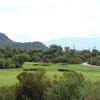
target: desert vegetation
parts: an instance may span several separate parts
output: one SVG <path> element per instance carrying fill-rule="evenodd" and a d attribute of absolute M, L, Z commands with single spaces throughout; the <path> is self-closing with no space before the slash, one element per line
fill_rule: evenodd
<path fill-rule="evenodd" d="M 14 48 L 8 47 L 4 48 L 0 48 L 0 60 L 1 68 L 18 68 L 22 67 L 22 64 L 27 61 L 32 62 L 44 62 L 59 63 L 63 63 L 76 64 L 80 64 L 84 62 L 87 62 L 94 65 L 100 65 L 100 61 L 99 63 L 100 57 L 100 52 L 98 50 L 94 49 L 92 51 L 88 50 L 84 50 L 78 51 L 74 49 L 70 49 L 69 47 L 65 47 L 64 50 L 61 46 L 55 45 L 51 45 L 48 49 L 44 50 L 36 49 L 37 48 L 32 49 L 28 49 Z M 8 62 L 9 63 L 8 66 L 5 67 L 5 66 Z"/>
<path fill-rule="evenodd" d="M 93 83 L 90 81 L 86 81 L 83 75 L 80 73 L 74 71 L 64 72 L 62 76 L 58 78 L 57 76 L 53 76 L 53 79 L 47 78 L 46 73 L 45 71 L 38 71 L 36 72 L 23 72 L 21 73 L 17 76 L 18 82 L 17 84 L 11 87 L 1 87 L 0 90 L 0 100 L 92 100 L 100 100 L 100 84 L 98 83 Z"/>
<path fill-rule="evenodd" d="M 74 49 L 70 49 L 69 47 L 65 47 L 64 49 L 60 46 L 56 45 L 52 45 L 47 49 L 43 50 L 34 48 L 32 49 L 12 48 L 13 47 L 0 48 L 0 100 L 92 100 L 100 100 L 100 95 L 99 97 L 100 91 L 100 68 L 87 66 L 82 65 L 82 63 L 87 62 L 90 64 L 95 65 L 100 65 L 100 51 L 96 50 L 97 49 L 89 50 L 84 50 L 78 51 Z"/>

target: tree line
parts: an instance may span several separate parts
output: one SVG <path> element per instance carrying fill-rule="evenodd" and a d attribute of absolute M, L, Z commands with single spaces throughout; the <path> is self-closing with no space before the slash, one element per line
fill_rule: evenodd
<path fill-rule="evenodd" d="M 64 50 L 61 46 L 57 45 L 51 45 L 48 49 L 44 50 L 36 49 L 38 48 L 28 49 L 16 48 L 8 47 L 4 48 L 0 48 L 0 68 L 18 68 L 22 67 L 22 65 L 25 61 L 34 62 L 44 62 L 59 63 L 63 63 L 76 64 L 80 64 L 84 62 L 88 62 L 90 64 L 96 65 L 100 65 L 100 51 L 95 49 L 91 50 L 87 49 L 88 50 L 83 50 L 79 51 L 74 49 L 70 49 L 69 47 L 65 47 Z"/>

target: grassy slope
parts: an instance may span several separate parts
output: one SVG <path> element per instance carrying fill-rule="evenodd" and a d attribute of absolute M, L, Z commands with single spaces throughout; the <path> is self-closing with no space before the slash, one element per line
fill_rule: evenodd
<path fill-rule="evenodd" d="M 17 82 L 16 76 L 23 71 L 23 69 L 33 69 L 31 68 L 39 69 L 43 69 L 47 71 L 47 73 L 48 77 L 52 78 L 53 75 L 61 76 L 62 74 L 63 73 L 56 70 L 60 69 L 68 69 L 80 72 L 84 73 L 82 74 L 87 78 L 85 79 L 89 79 L 95 81 L 100 81 L 100 68 L 93 67 L 81 65 L 73 64 L 74 65 L 68 64 L 63 65 L 61 64 L 56 64 L 48 63 L 48 67 L 47 65 L 46 67 L 47 63 L 43 64 L 45 63 L 30 63 L 28 62 L 24 64 L 22 69 L 5 69 L 0 70 L 0 86 L 5 86 L 5 85 L 9 86 Z M 36 64 L 38 65 L 33 65 Z"/>

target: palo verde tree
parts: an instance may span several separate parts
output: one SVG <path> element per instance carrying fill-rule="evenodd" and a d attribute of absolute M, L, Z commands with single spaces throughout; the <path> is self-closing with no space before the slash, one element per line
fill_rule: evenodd
<path fill-rule="evenodd" d="M 12 58 L 12 60 L 20 64 L 21 68 L 23 64 L 23 63 L 30 60 L 30 59 L 29 55 L 25 54 L 16 54 L 18 55 L 14 55 Z"/>

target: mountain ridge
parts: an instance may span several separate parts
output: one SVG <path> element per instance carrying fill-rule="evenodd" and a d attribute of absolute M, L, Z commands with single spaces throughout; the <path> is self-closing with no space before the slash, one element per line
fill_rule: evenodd
<path fill-rule="evenodd" d="M 7 46 L 10 46 L 16 48 L 24 48 L 29 49 L 36 48 L 43 49 L 47 49 L 48 47 L 41 42 L 36 41 L 34 42 L 16 42 L 12 40 L 6 35 L 4 33 L 0 33 L 0 47 L 3 48 Z"/>

